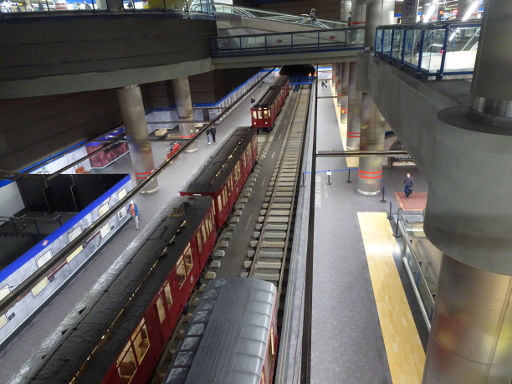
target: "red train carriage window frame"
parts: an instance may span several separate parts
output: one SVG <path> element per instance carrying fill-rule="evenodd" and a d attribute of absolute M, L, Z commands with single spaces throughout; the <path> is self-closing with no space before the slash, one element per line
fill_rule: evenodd
<path fill-rule="evenodd" d="M 148 351 L 150 347 L 150 342 L 144 317 L 142 318 L 135 330 L 123 349 L 117 362 L 117 370 L 122 384 L 129 384 L 137 371 Z"/>

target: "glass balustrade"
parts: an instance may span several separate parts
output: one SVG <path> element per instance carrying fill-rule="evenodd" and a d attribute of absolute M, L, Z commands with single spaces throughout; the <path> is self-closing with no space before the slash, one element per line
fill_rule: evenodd
<path fill-rule="evenodd" d="M 312 50 L 339 49 L 339 50 L 352 49 L 363 49 L 364 31 L 364 27 L 358 28 L 328 29 L 321 30 L 289 32 L 290 33 L 273 33 L 248 35 L 226 36 L 214 38 L 212 46 L 214 56 L 238 55 L 243 54 L 262 54 L 275 52 L 280 50 L 288 52 L 295 50 L 300 51 L 305 49 Z"/>
<path fill-rule="evenodd" d="M 470 22 L 457 22 L 434 24 L 420 24 L 380 26 L 376 31 L 375 40 L 375 54 L 380 57 L 400 66 L 400 67 L 415 70 L 416 74 L 425 78 L 441 79 L 446 76 L 463 76 L 472 74 L 476 57 L 480 27 L 480 23 Z"/>

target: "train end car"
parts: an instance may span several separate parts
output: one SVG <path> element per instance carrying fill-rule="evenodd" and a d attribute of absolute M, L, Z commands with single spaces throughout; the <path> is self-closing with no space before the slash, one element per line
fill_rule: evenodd
<path fill-rule="evenodd" d="M 272 384 L 274 375 L 278 342 L 277 326 L 276 289 L 272 283 L 250 278 L 230 278 L 214 280 L 210 282 L 201 297 L 182 341 L 168 369 L 164 384 L 184 384 L 199 383 L 222 384 Z"/>
<path fill-rule="evenodd" d="M 256 103 L 251 108 L 251 124 L 253 128 L 269 130 L 273 128 L 275 121 L 283 106 L 290 89 L 288 76 L 279 76 L 276 80 Z"/>
<path fill-rule="evenodd" d="M 143 241 L 137 250 L 121 263 L 116 263 L 103 277 L 89 294 L 89 298 L 83 308 L 76 310 L 66 318 L 53 335 L 46 340 L 44 349 L 35 354 L 27 364 L 27 369 L 17 376 L 17 382 L 41 383 L 46 382 L 65 383 L 141 384 L 149 381 L 167 341 L 175 327 L 214 247 L 216 236 L 212 199 L 203 197 L 182 197 L 177 199 L 172 211 L 159 217 L 160 221 L 149 237 Z"/>
<path fill-rule="evenodd" d="M 230 214 L 235 203 L 256 161 L 258 153 L 257 136 L 256 131 L 249 127 L 236 129 L 230 137 L 223 143 L 221 148 L 215 153 L 199 171 L 197 176 L 179 193 L 183 196 L 192 196 L 197 195 L 208 196 L 214 199 L 215 222 L 217 229 L 222 228 Z"/>

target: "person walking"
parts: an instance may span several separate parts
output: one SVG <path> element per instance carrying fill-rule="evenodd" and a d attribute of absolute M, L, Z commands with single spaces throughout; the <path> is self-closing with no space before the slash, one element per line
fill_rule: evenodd
<path fill-rule="evenodd" d="M 407 173 L 405 179 L 403 180 L 405 197 L 407 198 L 412 194 L 414 185 L 414 180 L 410 173 Z"/>
<path fill-rule="evenodd" d="M 210 134 L 211 130 L 209 127 L 206 131 L 207 141 L 208 144 L 211 144 L 210 139 Z"/>
<path fill-rule="evenodd" d="M 130 203 L 129 208 L 130 213 L 133 219 L 134 219 L 136 230 L 140 229 L 139 228 L 139 215 L 138 206 L 134 203 L 133 199 Z"/>
<path fill-rule="evenodd" d="M 311 8 L 309 16 L 311 18 L 312 22 L 313 25 L 316 20 L 317 20 L 316 15 L 316 10 L 315 8 Z"/>
<path fill-rule="evenodd" d="M 216 141 L 216 129 L 215 125 L 213 125 L 210 130 L 214 144 Z"/>

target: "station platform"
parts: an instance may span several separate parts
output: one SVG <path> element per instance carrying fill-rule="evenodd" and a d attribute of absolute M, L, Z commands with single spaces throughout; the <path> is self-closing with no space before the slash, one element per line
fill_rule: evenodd
<path fill-rule="evenodd" d="M 381 202 L 381 196 L 367 197 L 356 192 L 357 182 L 355 177 L 347 184 L 347 172 L 332 172 L 331 185 L 327 185 L 327 175 L 325 170 L 342 170 L 348 168 L 346 158 L 318 158 L 317 163 L 315 213 L 315 243 L 314 254 L 311 383 L 420 383 L 428 332 L 422 318 L 400 257 L 400 249 L 394 237 L 391 222 L 386 218 L 390 200 L 395 212 L 403 194 L 403 178 L 406 172 L 411 172 L 416 182 L 414 196 L 423 196 L 427 191 L 427 182 L 417 169 L 392 168 L 383 170 L 383 184 L 386 190 L 385 203 Z M 346 127 L 340 126 L 332 98 L 318 99 L 318 126 L 317 151 L 344 150 L 341 133 L 346 132 Z M 332 96 L 331 86 L 325 89 L 319 88 L 319 96 Z"/>
<path fill-rule="evenodd" d="M 265 83 L 255 88 L 217 125 L 216 143 L 208 144 L 205 134 L 198 141 L 199 151 L 180 155 L 158 176 L 159 190 L 155 193 L 148 195 L 137 195 L 135 201 L 139 208 L 140 228 L 136 232 L 134 223 L 130 220 L 82 270 L 74 279 L 45 306 L 15 338 L 0 351 L 0 375 L 7 383 L 13 378 L 23 365 L 65 317 L 71 311 L 82 301 L 90 289 L 119 257 L 125 253 L 133 251 L 152 231 L 152 218 L 164 211 L 171 200 L 179 196 L 179 191 L 192 178 L 194 174 L 224 140 L 238 127 L 250 125 L 250 97 L 258 98 L 265 92 L 269 84 Z M 129 173 L 135 181 L 130 156 L 123 156 L 106 168 L 94 171 L 100 173 Z M 151 142 L 155 164 L 161 164 L 168 152 L 169 141 Z"/>

